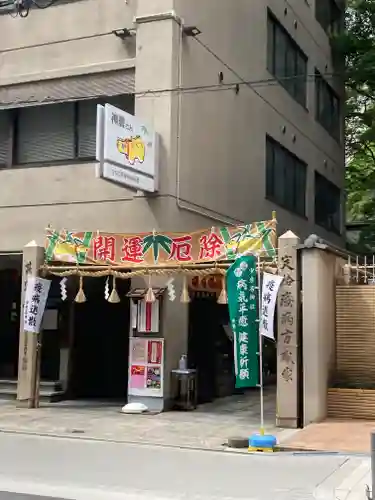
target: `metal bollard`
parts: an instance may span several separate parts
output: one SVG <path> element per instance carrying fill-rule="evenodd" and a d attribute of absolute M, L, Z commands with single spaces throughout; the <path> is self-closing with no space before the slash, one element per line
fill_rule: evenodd
<path fill-rule="evenodd" d="M 371 435 L 371 478 L 372 482 L 371 489 L 367 484 L 365 490 L 366 496 L 368 500 L 372 500 L 373 496 L 373 492 L 375 491 L 375 432 L 372 432 Z"/>

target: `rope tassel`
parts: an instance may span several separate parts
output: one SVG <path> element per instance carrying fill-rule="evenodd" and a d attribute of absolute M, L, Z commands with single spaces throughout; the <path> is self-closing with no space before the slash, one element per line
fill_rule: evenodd
<path fill-rule="evenodd" d="M 77 294 L 75 298 L 75 302 L 78 303 L 83 303 L 87 301 L 83 288 L 83 278 L 84 277 L 80 276 L 79 283 L 79 289 Z"/>
<path fill-rule="evenodd" d="M 223 305 L 228 304 L 228 298 L 227 293 L 225 276 L 223 275 L 222 285 L 222 289 L 217 301 L 217 303 Z"/>
<path fill-rule="evenodd" d="M 154 303 L 156 300 L 156 298 L 151 285 L 151 274 L 149 274 L 149 279 L 148 288 L 145 297 L 145 302 L 148 303 Z"/>
<path fill-rule="evenodd" d="M 118 303 L 120 302 L 120 298 L 117 291 L 116 284 L 116 279 L 114 275 L 113 278 L 113 285 L 112 291 L 108 299 L 108 302 L 113 303 Z"/>
<path fill-rule="evenodd" d="M 183 285 L 180 300 L 181 303 L 190 303 L 191 300 L 189 294 L 187 282 L 187 278 L 185 275 L 183 278 Z"/>

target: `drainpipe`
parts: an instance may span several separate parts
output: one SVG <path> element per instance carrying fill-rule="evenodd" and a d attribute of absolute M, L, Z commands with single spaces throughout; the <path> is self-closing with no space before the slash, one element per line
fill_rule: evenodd
<path fill-rule="evenodd" d="M 365 490 L 366 496 L 368 500 L 372 500 L 373 498 L 373 493 L 375 490 L 375 432 L 371 432 L 371 473 L 372 483 L 372 487 L 371 491 L 368 485 L 366 485 Z"/>

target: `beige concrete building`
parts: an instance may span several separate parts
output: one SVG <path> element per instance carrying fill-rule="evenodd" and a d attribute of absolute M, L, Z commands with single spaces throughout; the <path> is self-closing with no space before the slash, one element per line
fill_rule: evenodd
<path fill-rule="evenodd" d="M 325 16 L 329 24 L 328 11 L 319 14 L 319 1 L 279 0 L 238 0 L 234 3 L 223 0 L 60 0 L 47 9 L 31 8 L 27 18 L 13 17 L 5 13 L 0 16 L 0 135 L 0 219 L 0 251 L 20 250 L 31 239 L 42 240 L 45 226 L 114 231 L 142 231 L 147 229 L 184 230 L 211 225 L 216 218 L 224 222 L 267 219 L 276 208 L 281 231 L 291 229 L 302 237 L 314 231 L 334 242 L 341 242 L 342 218 L 340 204 L 344 175 L 340 101 L 331 91 L 333 67 L 329 39 L 315 15 Z M 139 115 L 161 134 L 161 183 L 158 195 L 147 197 L 96 178 L 94 174 L 95 136 L 95 103 L 90 97 L 106 102 L 110 96 L 120 106 Z M 182 33 L 185 26 L 196 26 L 201 32 L 196 40 Z M 318 208 L 315 203 L 315 172 L 330 181 L 328 185 L 319 177 Z M 112 32 L 122 29 L 134 30 L 134 35 L 122 40 Z M 268 187 L 266 180 L 266 135 L 270 136 Z M 336 201 L 322 207 L 321 192 L 329 192 Z M 326 75 L 318 85 L 315 80 L 316 71 Z"/>
<path fill-rule="evenodd" d="M 31 239 L 43 245 L 44 228 L 49 224 L 57 228 L 114 232 L 185 231 L 213 225 L 269 219 L 276 209 L 280 234 L 289 228 L 303 239 L 313 232 L 337 244 L 343 243 L 343 207 L 344 157 L 342 119 L 342 85 L 333 78 L 334 68 L 328 34 L 338 18 L 336 1 L 318 0 L 131 0 L 57 0 L 49 8 L 41 9 L 32 6 L 26 18 L 10 16 L 5 7 L 0 12 L 0 229 L 0 252 L 20 252 Z M 160 188 L 157 194 L 150 196 L 95 178 L 95 134 L 96 104 L 100 102 L 109 102 L 139 116 L 160 134 Z M 172 367 L 186 346 L 187 316 L 177 304 L 166 307 L 164 319 L 182 332 L 179 340 L 170 343 Z"/>

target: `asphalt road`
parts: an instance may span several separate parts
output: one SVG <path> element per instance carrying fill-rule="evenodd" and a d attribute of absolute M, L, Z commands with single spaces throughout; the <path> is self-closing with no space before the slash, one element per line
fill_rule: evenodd
<path fill-rule="evenodd" d="M 249 500 L 288 500 L 316 498 L 339 498 L 334 494 L 336 488 L 345 481 L 349 490 L 348 480 L 354 473 L 359 477 L 365 476 L 367 463 L 363 458 L 352 458 L 334 455 L 306 455 L 280 454 L 255 455 L 224 452 L 214 452 L 91 441 L 80 439 L 65 439 L 41 437 L 0 433 L 0 500 L 40 500 L 35 495 L 39 497 L 84 500 L 113 500 L 117 499 L 136 500 L 218 500 L 222 499 Z M 12 494 L 6 491 L 20 493 L 24 496 Z"/>
<path fill-rule="evenodd" d="M 6 492 L 0 492 L 0 500 L 64 500 L 62 499 L 56 499 L 56 497 L 48 497 L 35 495 Z"/>

